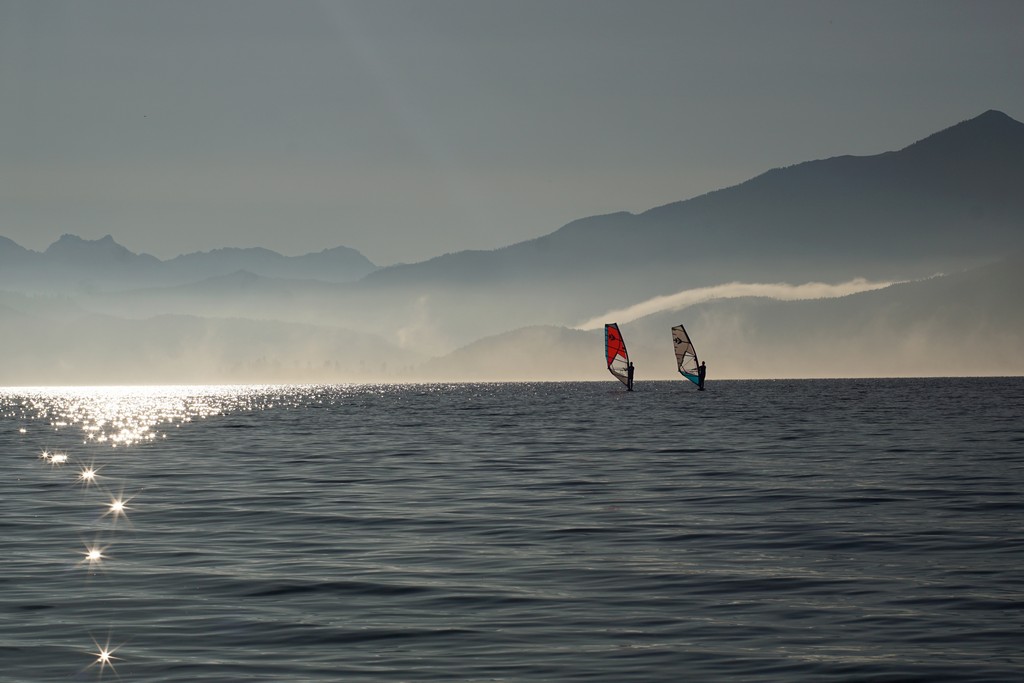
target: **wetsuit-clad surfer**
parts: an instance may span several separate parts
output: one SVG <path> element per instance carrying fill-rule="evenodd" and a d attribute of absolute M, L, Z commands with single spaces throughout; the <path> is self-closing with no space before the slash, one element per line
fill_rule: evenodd
<path fill-rule="evenodd" d="M 706 375 L 706 364 L 702 361 L 698 369 L 698 386 L 699 390 L 704 390 L 705 379 Z"/>
<path fill-rule="evenodd" d="M 630 360 L 627 367 L 627 390 L 632 392 L 633 388 L 634 366 Z"/>

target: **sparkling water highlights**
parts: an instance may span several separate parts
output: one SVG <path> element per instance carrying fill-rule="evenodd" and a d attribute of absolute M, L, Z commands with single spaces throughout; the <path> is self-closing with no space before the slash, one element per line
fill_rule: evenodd
<path fill-rule="evenodd" d="M 99 520 L 89 524 L 82 523 L 81 517 L 71 514 L 64 526 L 88 532 L 107 531 L 108 535 L 127 522 L 132 500 L 139 494 L 125 495 L 128 478 L 118 480 L 119 487 L 116 493 L 107 488 L 108 478 L 99 474 L 104 469 L 118 470 L 121 464 L 134 467 L 136 463 L 121 463 L 112 456 L 112 449 L 135 447 L 166 438 L 167 432 L 227 411 L 258 410 L 279 400 L 277 391 L 261 387 L 79 387 L 10 389 L 0 390 L 3 424 L 13 421 L 32 424 L 34 433 L 43 434 L 47 444 L 61 441 L 79 445 L 58 449 L 48 445 L 38 451 L 38 459 L 55 470 L 72 464 L 75 469 L 75 483 L 84 490 L 94 490 L 106 499 Z M 100 577 L 99 571 L 111 568 L 116 559 L 109 553 L 114 542 L 97 537 L 94 541 L 83 542 L 76 565 L 86 569 L 89 578 Z M 113 654 L 119 647 L 110 647 L 110 636 L 103 647 L 94 640 L 97 671 L 100 677 L 108 670 L 117 675 Z M 63 509 L 68 505 L 68 495 L 51 491 L 36 498 L 36 506 Z M 99 600 L 117 598 L 112 584 Z M 15 432 L 24 437 L 31 431 L 20 425 Z M 97 465 L 97 460 L 108 460 L 107 464 Z M 59 535 L 59 526 L 52 534 Z"/>
<path fill-rule="evenodd" d="M 227 407 L 234 408 L 244 404 L 255 410 L 268 399 L 263 387 L 186 386 L 128 386 L 124 387 L 71 387 L 8 389 L 0 390 L 0 396 L 17 397 L 17 404 L 5 406 L 9 418 L 37 421 L 43 421 L 56 432 L 78 429 L 82 432 L 83 440 L 116 446 L 132 445 L 165 437 L 167 430 L 176 429 L 196 419 L 203 419 L 218 414 Z M 68 454 L 44 452 L 49 462 L 59 464 L 66 462 Z M 23 426 L 18 432 L 27 433 Z"/>
<path fill-rule="evenodd" d="M 85 558 L 78 564 L 87 564 L 91 569 L 99 564 L 108 557 L 103 553 L 105 553 L 109 545 L 102 546 L 98 543 L 87 544 L 85 551 L 81 553 Z"/>
<path fill-rule="evenodd" d="M 5 562 L 0 584 L 0 681 L 104 680 L 161 682 L 288 681 L 583 681 L 605 683 L 700 681 L 1007 681 L 1024 679 L 1019 635 L 1024 629 L 1024 421 L 1023 379 L 935 380 L 896 380 L 715 382 L 699 393 L 687 381 L 643 383 L 629 394 L 618 383 L 9 389 L 0 391 L 0 526 Z"/>
<path fill-rule="evenodd" d="M 118 674 L 114 662 L 120 659 L 113 655 L 121 646 L 111 646 L 109 636 L 105 643 L 101 646 L 96 639 L 92 639 L 95 651 L 88 653 L 96 658 L 87 668 L 98 667 L 98 674 L 101 679 L 104 673 L 108 667 L 114 675 Z"/>

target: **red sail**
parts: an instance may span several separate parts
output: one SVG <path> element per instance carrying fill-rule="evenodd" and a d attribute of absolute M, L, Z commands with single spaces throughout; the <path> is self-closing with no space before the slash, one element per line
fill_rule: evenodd
<path fill-rule="evenodd" d="M 628 378 L 627 369 L 629 361 L 628 354 L 620 331 L 615 323 L 605 324 L 605 337 L 606 355 L 608 370 L 618 379 L 628 386 Z"/>

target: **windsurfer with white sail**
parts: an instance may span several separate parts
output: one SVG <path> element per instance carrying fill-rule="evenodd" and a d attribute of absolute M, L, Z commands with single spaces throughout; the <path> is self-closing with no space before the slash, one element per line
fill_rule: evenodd
<path fill-rule="evenodd" d="M 681 375 L 697 386 L 699 390 L 703 390 L 706 371 L 706 366 L 702 362 L 698 364 L 696 352 L 692 342 L 683 325 L 681 324 L 673 327 L 672 332 L 678 369 Z"/>

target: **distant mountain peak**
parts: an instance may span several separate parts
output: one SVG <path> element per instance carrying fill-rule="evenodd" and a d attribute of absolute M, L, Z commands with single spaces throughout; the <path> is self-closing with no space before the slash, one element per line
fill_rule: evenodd
<path fill-rule="evenodd" d="M 974 120 L 1004 120 L 1016 121 L 1006 114 L 998 110 L 993 109 L 989 109 L 973 119 Z"/>
<path fill-rule="evenodd" d="M 138 255 L 119 244 L 109 234 L 97 240 L 87 240 L 72 234 L 64 234 L 43 252 L 49 256 L 64 258 L 78 258 L 86 255 L 91 256 L 113 257 L 121 259 L 129 259 L 137 257 Z"/>
<path fill-rule="evenodd" d="M 65 233 L 53 244 L 102 244 L 107 245 L 116 244 L 110 233 L 99 239 L 93 240 L 85 239 L 73 234 Z"/>
<path fill-rule="evenodd" d="M 266 258 L 285 258 L 279 253 L 263 247 L 220 247 L 205 251 L 198 251 L 183 255 L 175 258 L 219 257 L 243 257 L 256 256 Z"/>
<path fill-rule="evenodd" d="M 73 234 L 65 233 L 55 242 L 48 247 L 47 251 L 64 248 L 75 247 L 73 248 L 97 246 L 107 248 L 112 246 L 123 248 L 109 234 L 99 239 L 93 240 L 85 239 Z"/>
<path fill-rule="evenodd" d="M 902 151 L 914 151 L 939 148 L 950 151 L 961 151 L 972 147 L 977 148 L 1007 147 L 1013 145 L 1024 145 L 1024 124 L 998 110 L 990 109 L 975 117 L 961 122 L 928 136 L 906 147 Z"/>

